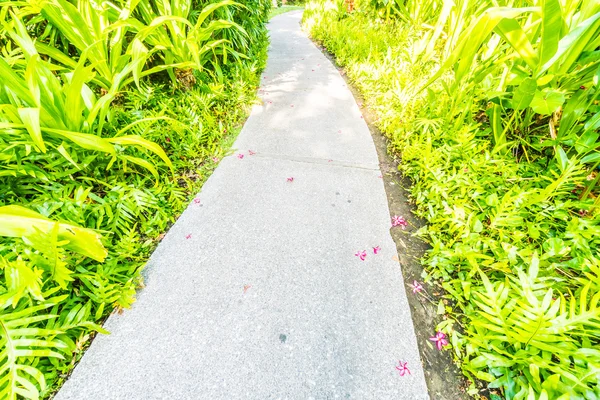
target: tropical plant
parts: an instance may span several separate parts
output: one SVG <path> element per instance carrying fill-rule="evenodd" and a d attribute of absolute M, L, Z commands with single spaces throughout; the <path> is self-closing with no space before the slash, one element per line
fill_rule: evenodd
<path fill-rule="evenodd" d="M 236 125 L 245 115 L 245 108 L 254 101 L 259 69 L 266 55 L 266 41 L 248 43 L 247 54 L 256 54 L 258 59 L 226 70 L 221 64 L 224 40 L 207 37 L 243 21 L 210 22 L 213 10 L 193 6 L 186 18 L 176 15 L 179 11 L 167 10 L 151 19 L 152 30 L 140 20 L 137 7 L 155 3 L 132 1 L 48 0 L 0 1 L 0 299 L 0 398 L 45 398 L 51 395 L 68 375 L 95 332 L 106 333 L 99 324 L 115 308 L 129 308 L 141 283 L 140 271 L 156 243 L 196 193 L 232 141 Z M 197 83 L 184 92 L 168 84 L 160 72 L 199 67 L 189 47 L 203 48 L 212 44 L 216 48 L 201 56 Z M 171 21 L 186 29 L 187 38 L 169 37 L 165 46 L 156 40 Z M 178 53 L 187 59 L 165 63 L 165 55 Z M 266 37 L 264 24 L 258 23 L 257 34 Z M 211 78 L 221 70 L 220 83 Z M 258 18 L 258 14 L 249 13 L 247 18 Z"/>
<path fill-rule="evenodd" d="M 240 25 L 232 20 L 209 20 L 209 16 L 220 8 L 240 5 L 232 0 L 223 0 L 217 3 L 212 3 L 205 6 L 192 16 L 192 0 L 164 0 L 144 3 L 138 3 L 137 12 L 141 22 L 133 24 L 138 32 L 133 43 L 147 43 L 155 48 L 160 49 L 159 53 L 165 65 L 176 65 L 180 71 L 178 75 L 169 67 L 168 73 L 174 82 L 178 78 L 187 86 L 186 81 L 194 83 L 195 79 L 190 72 L 192 68 L 201 71 L 205 69 L 206 64 L 210 64 L 214 71 L 221 77 L 221 64 L 227 64 L 228 56 L 232 56 L 238 59 L 245 56 L 232 48 L 229 40 L 222 38 L 218 39 L 214 38 L 219 31 L 234 29 L 246 36 L 246 32 Z"/>

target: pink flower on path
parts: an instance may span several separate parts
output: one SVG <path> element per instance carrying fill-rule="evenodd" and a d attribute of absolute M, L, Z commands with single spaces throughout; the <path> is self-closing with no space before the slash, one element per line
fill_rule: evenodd
<path fill-rule="evenodd" d="M 291 182 L 290 183 L 294 181 L 294 178 L 293 177 L 289 177 L 288 179 L 287 177 L 287 182 Z"/>
<path fill-rule="evenodd" d="M 248 150 L 250 156 L 252 156 L 256 154 L 257 153 L 251 150 Z"/>
<path fill-rule="evenodd" d="M 395 215 L 392 219 L 392 227 L 401 226 L 403 230 L 408 224 L 404 217 Z"/>
<path fill-rule="evenodd" d="M 185 237 L 187 239 L 189 239 L 193 236 L 191 234 L 187 234 Z"/>
<path fill-rule="evenodd" d="M 293 103 L 291 106 L 290 104 L 290 107 L 294 107 Z"/>
<path fill-rule="evenodd" d="M 358 257 L 359 257 L 361 261 L 364 261 L 367 255 L 366 251 L 362 250 L 364 251 L 359 251 L 354 255 Z"/>
<path fill-rule="evenodd" d="M 195 198 L 194 201 L 195 204 L 199 204 L 201 202 L 200 198 Z"/>
<path fill-rule="evenodd" d="M 412 289 L 413 293 L 420 293 L 423 289 L 423 288 L 422 284 L 415 280 L 414 280 L 413 284 L 409 285 Z"/>
<path fill-rule="evenodd" d="M 240 153 L 241 154 L 239 154 L 236 156 L 240 159 L 243 159 L 244 157 L 244 155 Z"/>
<path fill-rule="evenodd" d="M 330 159 L 329 158 L 328 162 L 332 162 L 334 160 Z"/>
<path fill-rule="evenodd" d="M 411 374 L 410 371 L 407 366 L 407 362 L 405 362 L 399 361 L 399 365 L 395 367 L 398 372 L 400 376 L 404 376 L 406 374 Z"/>
<path fill-rule="evenodd" d="M 377 247 L 373 247 L 373 252 L 376 256 L 378 253 L 381 249 L 380 250 L 380 246 L 375 246 Z"/>
<path fill-rule="evenodd" d="M 378 178 L 383 178 L 383 176 L 381 175 L 379 175 Z"/>
<path fill-rule="evenodd" d="M 340 130 L 338 130 L 338 133 L 342 133 L 342 131 Z"/>
<path fill-rule="evenodd" d="M 218 157 L 214 157 L 213 156 L 212 161 L 216 163 L 219 162 L 219 158 Z"/>
<path fill-rule="evenodd" d="M 434 337 L 428 339 L 436 343 L 436 347 L 441 351 L 442 350 L 444 346 L 448 345 L 449 343 L 446 337 L 446 334 L 443 333 L 438 331 Z"/>
<path fill-rule="evenodd" d="M 252 285 L 244 285 L 243 289 L 244 293 L 245 295 L 247 291 L 247 290 L 252 287 L 250 286 Z"/>

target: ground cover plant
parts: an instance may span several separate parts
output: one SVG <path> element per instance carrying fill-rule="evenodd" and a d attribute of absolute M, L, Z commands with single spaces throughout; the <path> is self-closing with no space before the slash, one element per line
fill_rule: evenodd
<path fill-rule="evenodd" d="M 49 397 L 64 380 L 95 332 L 104 332 L 100 323 L 115 308 L 127 308 L 134 300 L 135 292 L 141 285 L 140 271 L 154 247 L 227 151 L 247 107 L 254 101 L 260 73 L 266 59 L 267 36 L 265 27 L 271 2 L 262 0 L 223 1 L 159 0 L 131 1 L 50 0 L 44 1 L 0 1 L 0 399 Z"/>
<path fill-rule="evenodd" d="M 335 56 L 377 117 L 377 124 L 390 140 L 390 151 L 402 157 L 401 171 L 413 180 L 411 191 L 417 214 L 429 222 L 418 234 L 432 245 L 423 261 L 426 281 L 446 289 L 438 310 L 444 317 L 437 328 L 449 337 L 450 344 L 440 348 L 451 351 L 471 384 L 469 394 L 480 395 L 483 384 L 493 398 L 520 399 L 600 399 L 600 13 L 600 2 L 581 0 L 497 1 L 475 0 L 447 1 L 313 0 L 307 5 L 302 22 L 311 35 Z"/>

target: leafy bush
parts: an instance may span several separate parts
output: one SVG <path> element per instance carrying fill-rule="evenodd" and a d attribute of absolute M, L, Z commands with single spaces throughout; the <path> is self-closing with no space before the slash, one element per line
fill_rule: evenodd
<path fill-rule="evenodd" d="M 115 308 L 129 308 L 141 283 L 140 270 L 158 241 L 204 182 L 231 143 L 238 124 L 255 95 L 259 72 L 265 63 L 267 40 L 263 14 L 249 11 L 244 22 L 238 13 L 217 18 L 216 13 L 228 7 L 243 7 L 229 0 L 183 11 L 184 2 L 124 2 L 50 0 L 46 2 L 0 2 L 0 220 L 0 398 L 46 398 L 61 384 L 96 332 L 106 333 L 99 324 Z M 257 41 L 240 46 L 216 35 L 232 29 L 249 36 L 251 26 Z M 223 68 L 223 58 L 230 53 L 248 61 Z M 148 10 L 148 25 L 141 14 Z"/>
<path fill-rule="evenodd" d="M 447 317 L 438 327 L 450 336 L 454 353 L 468 379 L 487 381 L 488 388 L 500 390 L 506 399 L 554 398 L 600 399 L 600 211 L 599 163 L 600 29 L 600 5 L 592 1 L 560 3 L 546 0 L 530 6 L 513 2 L 500 9 L 485 1 L 443 2 L 405 2 L 401 17 L 380 18 L 364 3 L 350 14 L 344 5 L 313 1 L 305 10 L 304 23 L 347 70 L 348 76 L 358 85 L 378 117 L 377 124 L 390 139 L 390 150 L 402 156 L 401 170 L 414 181 L 412 192 L 416 214 L 428 220 L 429 225 L 417 232 L 433 246 L 424 259 L 426 278 L 446 289 Z M 473 382 L 469 393 L 479 392 Z"/>

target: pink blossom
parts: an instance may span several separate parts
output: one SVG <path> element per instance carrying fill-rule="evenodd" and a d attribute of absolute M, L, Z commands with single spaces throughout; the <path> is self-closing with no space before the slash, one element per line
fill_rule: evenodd
<path fill-rule="evenodd" d="M 291 103 L 290 107 L 294 107 L 293 103 L 292 105 Z"/>
<path fill-rule="evenodd" d="M 187 234 L 185 237 L 187 239 L 189 239 L 193 236 L 191 234 Z"/>
<path fill-rule="evenodd" d="M 165 140 L 167 141 L 165 142 L 169 142 L 172 140 L 168 137 L 167 136 Z"/>
<path fill-rule="evenodd" d="M 359 251 L 354 255 L 358 257 L 359 257 L 361 261 L 364 261 L 367 255 L 366 251 L 364 249 L 363 251 Z"/>
<path fill-rule="evenodd" d="M 292 177 L 288 177 L 287 180 L 287 182 L 291 182 L 290 183 L 294 181 L 294 178 Z"/>
<path fill-rule="evenodd" d="M 404 217 L 395 215 L 392 219 L 392 227 L 401 226 L 403 230 L 408 224 Z"/>
<path fill-rule="evenodd" d="M 213 162 L 217 163 L 218 161 L 219 163 L 219 158 L 218 157 L 214 157 L 212 158 Z"/>
<path fill-rule="evenodd" d="M 195 204 L 199 204 L 201 202 L 200 198 L 195 198 L 194 201 Z"/>
<path fill-rule="evenodd" d="M 378 178 L 383 178 L 383 176 L 381 175 L 379 175 Z"/>
<path fill-rule="evenodd" d="M 409 362 L 405 362 L 399 361 L 399 365 L 395 367 L 398 372 L 400 376 L 404 376 L 406 374 L 411 374 L 409 368 L 408 370 L 407 363 Z"/>
<path fill-rule="evenodd" d="M 251 289 L 251 285 L 244 285 L 243 289 L 244 293 L 245 294 L 250 287 Z"/>
<path fill-rule="evenodd" d="M 243 159 L 244 157 L 244 155 L 240 153 L 241 154 L 239 154 L 236 156 L 240 159 Z"/>
<path fill-rule="evenodd" d="M 418 293 L 422 291 L 423 289 L 423 288 L 422 284 L 415 280 L 414 280 L 413 284 L 409 285 L 412 289 L 413 293 Z"/>
<path fill-rule="evenodd" d="M 381 249 L 380 250 L 380 246 L 375 246 L 377 247 L 373 247 L 373 252 L 376 256 L 378 253 Z"/>
<path fill-rule="evenodd" d="M 443 333 L 438 331 L 434 337 L 428 339 L 436 343 L 436 347 L 441 351 L 442 350 L 444 346 L 448 345 L 449 343 L 446 337 L 446 334 Z"/>
<path fill-rule="evenodd" d="M 338 130 L 338 133 L 342 133 L 342 131 L 340 130 Z"/>
<path fill-rule="evenodd" d="M 250 156 L 257 154 L 255 153 L 257 152 L 251 151 L 253 150 L 248 150 Z"/>
<path fill-rule="evenodd" d="M 329 158 L 328 162 L 332 162 L 334 160 L 330 159 Z"/>

